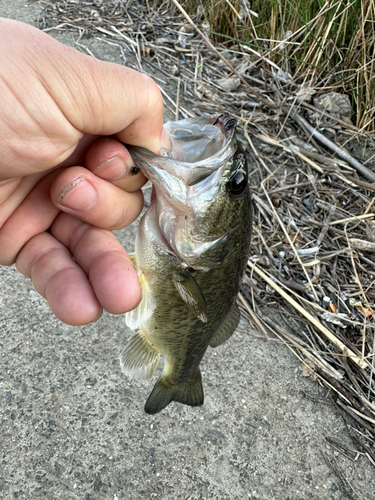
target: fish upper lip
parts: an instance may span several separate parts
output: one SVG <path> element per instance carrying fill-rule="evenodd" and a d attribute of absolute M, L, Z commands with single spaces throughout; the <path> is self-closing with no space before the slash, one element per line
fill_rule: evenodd
<path fill-rule="evenodd" d="M 224 114 L 219 114 L 213 124 L 216 125 L 218 122 L 221 127 L 225 129 L 225 131 L 234 130 L 238 122 L 236 118 L 232 117 L 228 114 L 226 113 L 222 113 Z"/>

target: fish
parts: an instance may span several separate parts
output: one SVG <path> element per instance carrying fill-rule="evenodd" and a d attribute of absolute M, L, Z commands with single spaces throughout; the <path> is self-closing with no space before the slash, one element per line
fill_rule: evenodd
<path fill-rule="evenodd" d="M 162 150 L 160 156 L 138 146 L 127 146 L 136 166 L 151 182 L 153 186 L 150 205 L 140 221 L 132 261 L 138 273 L 142 291 L 142 300 L 136 308 L 125 315 L 126 325 L 135 331 L 119 355 L 122 371 L 129 377 L 148 379 L 152 376 L 162 355 L 164 359 L 163 371 L 144 405 L 146 414 L 157 414 L 173 401 L 192 406 L 201 406 L 204 400 L 200 363 L 208 347 L 217 347 L 226 341 L 235 331 L 240 317 L 236 299 L 248 259 L 252 221 L 252 206 L 248 178 L 249 174 L 246 155 L 237 141 L 235 132 L 237 120 L 224 113 L 207 116 L 167 122 L 164 127 L 171 140 L 171 148 Z"/>

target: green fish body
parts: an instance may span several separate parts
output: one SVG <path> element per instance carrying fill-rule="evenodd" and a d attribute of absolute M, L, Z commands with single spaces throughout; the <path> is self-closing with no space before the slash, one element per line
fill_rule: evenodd
<path fill-rule="evenodd" d="M 203 405 L 203 390 L 199 365 L 208 346 L 217 347 L 231 336 L 240 320 L 236 298 L 248 258 L 251 231 L 252 215 L 246 159 L 235 139 L 235 120 L 225 115 L 214 116 L 169 122 L 164 126 L 171 137 L 172 151 L 163 156 L 157 156 L 143 148 L 129 147 L 135 164 L 153 182 L 153 192 L 150 206 L 140 222 L 133 262 L 139 274 L 143 293 L 141 302 L 136 309 L 126 315 L 126 324 L 136 332 L 122 351 L 120 358 L 123 371 L 131 377 L 150 378 L 159 362 L 160 354 L 164 356 L 164 369 L 146 403 L 145 411 L 150 414 L 158 413 L 172 401 L 194 406 Z"/>

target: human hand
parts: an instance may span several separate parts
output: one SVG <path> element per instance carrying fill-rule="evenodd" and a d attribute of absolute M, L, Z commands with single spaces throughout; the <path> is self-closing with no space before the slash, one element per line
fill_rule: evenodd
<path fill-rule="evenodd" d="M 123 313 L 135 307 L 140 300 L 141 292 L 137 275 L 126 252 L 117 241 L 110 230 L 124 228 L 137 217 L 144 205 L 140 187 L 146 182 L 141 173 L 131 176 L 133 162 L 126 148 L 116 139 L 98 137 L 115 135 L 123 142 L 145 147 L 159 154 L 162 131 L 162 100 L 159 90 L 152 79 L 123 66 L 96 60 L 61 44 L 35 28 L 15 21 L 0 19 L 0 168 L 0 265 L 16 264 L 17 269 L 32 280 L 37 291 L 46 298 L 54 314 L 64 322 L 74 325 L 84 324 L 99 318 L 102 308 L 114 314 Z"/>

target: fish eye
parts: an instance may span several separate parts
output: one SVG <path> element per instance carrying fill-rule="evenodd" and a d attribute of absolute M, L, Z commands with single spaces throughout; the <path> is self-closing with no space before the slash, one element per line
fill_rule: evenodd
<path fill-rule="evenodd" d="M 230 193 L 235 196 L 240 195 L 244 192 L 247 186 L 247 182 L 248 182 L 246 173 L 245 172 L 241 170 L 236 170 L 230 177 L 227 183 L 227 188 Z"/>

